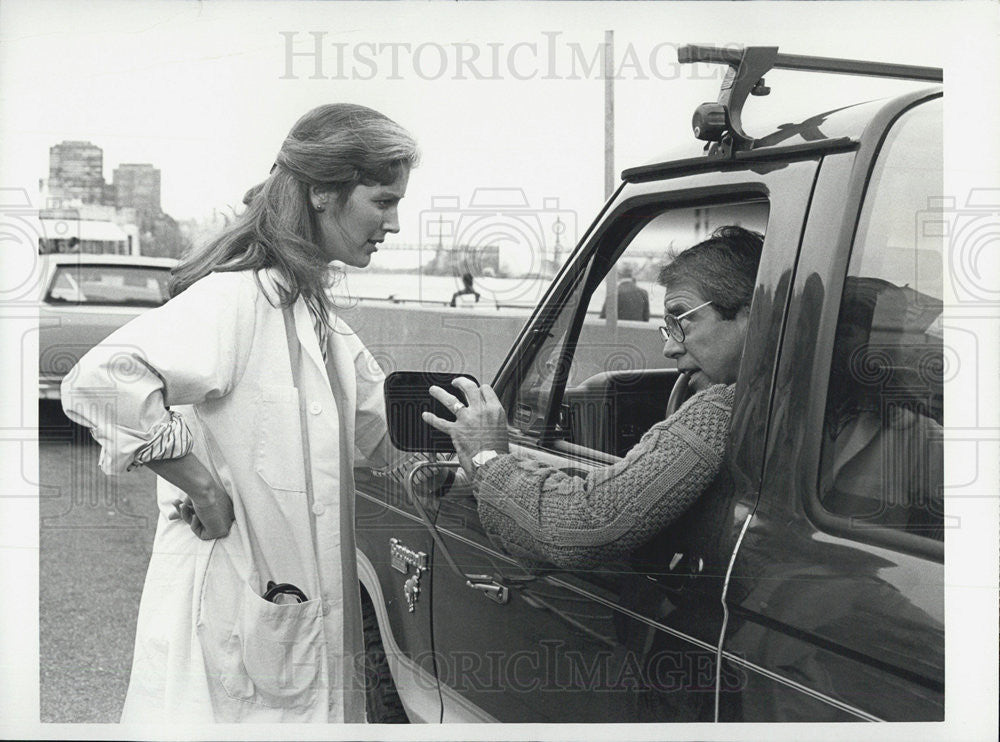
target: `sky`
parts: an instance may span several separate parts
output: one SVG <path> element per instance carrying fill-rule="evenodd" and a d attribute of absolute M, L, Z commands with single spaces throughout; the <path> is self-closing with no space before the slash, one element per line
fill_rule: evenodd
<path fill-rule="evenodd" d="M 162 208 L 178 219 L 204 218 L 239 203 L 246 189 L 266 177 L 286 132 L 300 115 L 323 102 L 350 101 L 377 108 L 414 133 L 424 153 L 401 208 L 400 244 L 427 240 L 426 229 L 441 213 L 467 209 L 475 193 L 488 208 L 557 211 L 572 225 L 571 242 L 580 236 L 604 202 L 604 81 L 592 61 L 608 30 L 614 31 L 615 171 L 664 158 L 669 153 L 701 151 L 689 128 L 694 107 L 717 97 L 721 71 L 705 66 L 678 66 L 675 49 L 682 44 L 773 45 L 788 53 L 943 66 L 946 74 L 946 195 L 959 211 L 968 205 L 972 187 L 991 188 L 994 223 L 1000 202 L 1000 138 L 995 136 L 1000 96 L 996 77 L 1000 23 L 997 2 L 711 2 L 707 3 L 613 2 L 150 2 L 4 0 L 0 5 L 0 314 L 0 347 L 26 349 L 0 358 L 0 379 L 21 383 L 27 404 L 11 393 L 0 398 L 0 460 L 4 485 L 12 493 L 32 460 L 7 455 L 33 414 L 35 361 L 26 338 L 30 329 L 34 245 L 11 243 L 20 210 L 38 207 L 38 179 L 47 176 L 49 147 L 63 140 L 88 140 L 103 148 L 105 179 L 122 162 L 149 162 L 162 170 Z M 743 116 L 746 130 L 799 120 L 818 111 L 924 86 L 918 83 L 777 71 L 767 75 L 771 96 L 751 99 Z M 996 704 L 995 656 L 991 684 L 970 684 L 962 672 L 983 660 L 971 637 L 978 636 L 995 652 L 996 624 L 977 624 L 949 634 L 948 690 L 948 719 L 963 720 Z M 985 523 L 989 541 L 970 536 L 973 524 L 947 546 L 948 620 L 960 620 L 985 606 L 965 585 L 977 585 L 983 563 L 996 570 L 996 522 Z M 38 539 L 17 523 L 33 516 L 28 504 L 5 497 L 0 515 L 0 557 L 23 556 L 2 578 L 35 574 Z M 997 401 L 950 394 L 951 419 L 973 419 L 972 434 L 995 441 Z M 20 634 L 32 608 L 17 623 L 0 613 L 0 650 L 36 646 L 37 633 Z M 996 322 L 974 325 L 984 354 L 983 378 L 998 379 Z M 15 693 L 30 725 L 34 680 L 27 662 L 27 684 L 11 684 L 0 664 L 0 693 Z M 996 317 L 995 301 L 957 310 L 977 319 Z M 996 618 L 995 578 L 991 580 L 985 615 Z M 977 465 L 996 472 L 995 444 Z M 4 727 L 0 706 L 0 736 L 23 736 L 24 727 Z M 909 729 L 899 737 L 913 740 L 935 731 Z M 795 730 L 768 730 L 768 738 L 795 737 Z M 881 729 L 878 738 L 888 738 L 900 730 Z"/>
<path fill-rule="evenodd" d="M 743 8 L 743 4 L 584 3 L 369 3 L 93 2 L 86 9 L 62 2 L 12 2 L 0 9 L 2 141 L 18 143 L 2 153 L 3 182 L 37 191 L 37 179 L 47 175 L 49 146 L 66 139 L 89 140 L 103 149 L 106 180 L 120 162 L 150 162 L 162 170 L 162 208 L 177 219 L 200 218 L 238 203 L 247 188 L 266 177 L 283 137 L 300 114 L 321 103 L 350 100 L 379 109 L 412 131 L 424 156 L 402 208 L 400 242 L 412 242 L 439 208 L 466 208 L 476 189 L 521 189 L 529 209 L 559 208 L 577 215 L 581 229 L 604 201 L 604 84 L 596 58 L 606 30 L 614 31 L 615 170 L 651 161 L 679 147 L 698 151 L 688 123 L 697 104 L 716 99 L 722 68 L 676 64 L 676 48 L 686 42 L 722 45 L 768 43 L 792 53 L 839 56 L 937 66 L 947 61 L 939 30 L 950 16 L 932 7 L 918 12 L 889 3 L 848 3 L 818 13 L 814 3 Z M 748 103 L 745 120 L 790 121 L 826 107 L 899 92 L 922 84 L 824 75 L 821 84 L 801 73 L 778 71 L 767 77 L 773 94 Z M 851 29 L 850 35 L 829 33 L 834 16 Z"/>

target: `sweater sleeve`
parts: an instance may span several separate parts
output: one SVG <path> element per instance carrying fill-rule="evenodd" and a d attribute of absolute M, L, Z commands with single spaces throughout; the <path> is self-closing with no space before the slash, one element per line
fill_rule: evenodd
<path fill-rule="evenodd" d="M 564 568 L 588 567 L 627 555 L 685 512 L 709 486 L 722 465 L 732 412 L 734 386 L 715 385 L 695 395 L 670 418 L 653 426 L 621 461 L 583 477 L 570 475 L 540 462 L 506 454 L 491 460 L 477 472 L 474 483 L 480 518 L 487 532 L 511 553 L 544 559 Z"/>

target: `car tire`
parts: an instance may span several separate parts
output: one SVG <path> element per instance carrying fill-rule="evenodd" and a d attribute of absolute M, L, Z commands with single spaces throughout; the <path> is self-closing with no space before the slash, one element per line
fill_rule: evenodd
<path fill-rule="evenodd" d="M 365 653 L 365 679 L 366 715 L 368 723 L 410 723 L 396 689 L 389 667 L 382 642 L 374 606 L 366 593 L 362 590 L 362 604 L 363 634 Z"/>

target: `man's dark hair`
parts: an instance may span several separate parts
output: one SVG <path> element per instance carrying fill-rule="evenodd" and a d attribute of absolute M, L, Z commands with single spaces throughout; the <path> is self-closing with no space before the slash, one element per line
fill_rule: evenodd
<path fill-rule="evenodd" d="M 750 306 L 752 298 L 762 251 L 763 237 L 760 233 L 733 225 L 728 225 L 717 228 L 709 238 L 673 256 L 671 261 L 660 270 L 657 282 L 666 287 L 674 287 L 685 284 L 694 289 L 714 306 L 725 319 L 733 319 L 741 308 Z"/>

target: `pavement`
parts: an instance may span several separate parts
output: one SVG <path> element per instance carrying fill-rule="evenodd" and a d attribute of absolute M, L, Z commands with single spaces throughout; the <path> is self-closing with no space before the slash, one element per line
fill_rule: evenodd
<path fill-rule="evenodd" d="M 87 431 L 65 419 L 57 402 L 42 401 L 39 409 L 40 453 L 40 579 L 39 590 L 40 672 L 40 718 L 41 722 L 80 723 L 119 722 L 130 670 L 139 600 L 150 556 L 157 515 L 154 474 L 143 469 L 115 478 L 106 477 L 96 466 L 100 450 Z"/>

